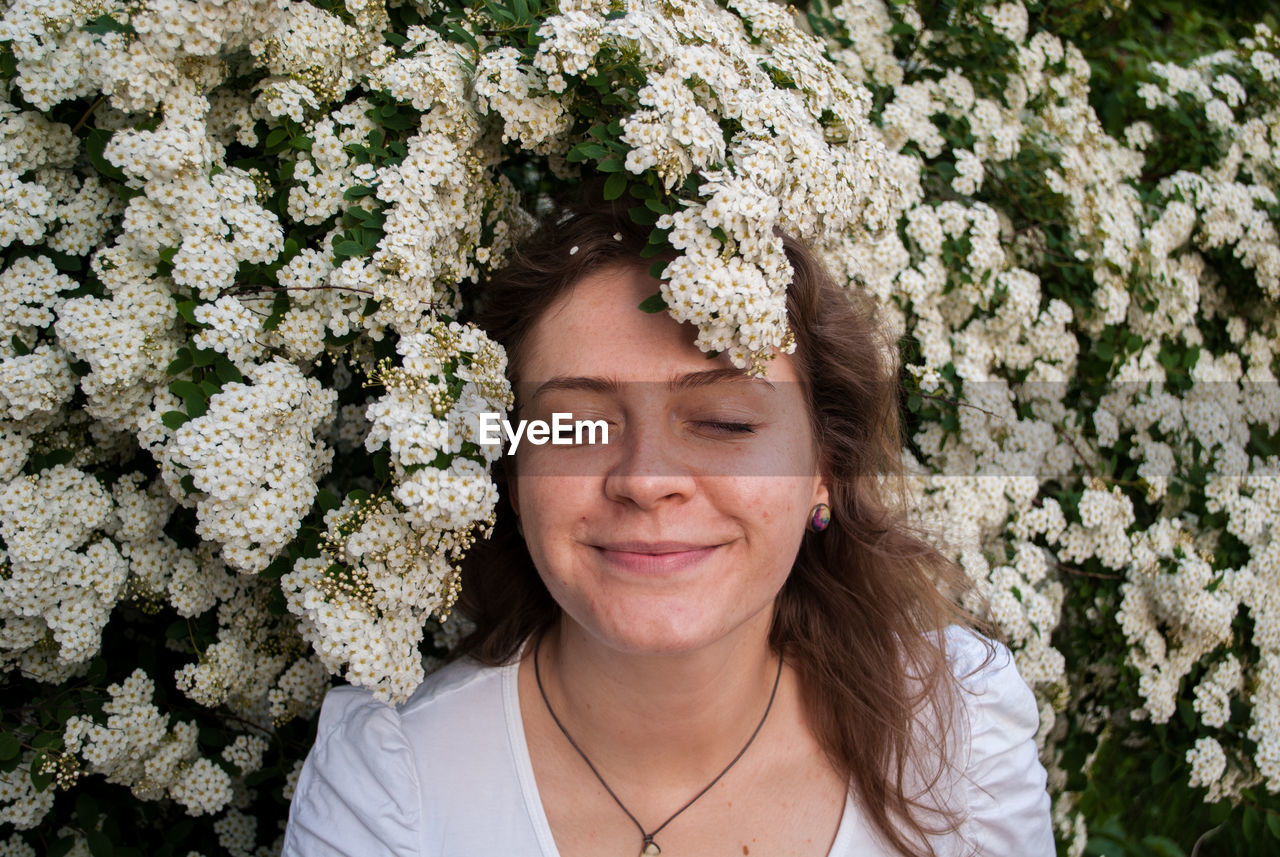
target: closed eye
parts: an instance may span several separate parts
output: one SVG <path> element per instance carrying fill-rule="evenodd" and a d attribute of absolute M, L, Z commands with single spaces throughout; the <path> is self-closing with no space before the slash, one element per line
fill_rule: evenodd
<path fill-rule="evenodd" d="M 715 433 L 729 435 L 734 434 L 754 434 L 756 431 L 756 426 L 748 423 L 724 421 L 700 421 L 696 424 Z"/>

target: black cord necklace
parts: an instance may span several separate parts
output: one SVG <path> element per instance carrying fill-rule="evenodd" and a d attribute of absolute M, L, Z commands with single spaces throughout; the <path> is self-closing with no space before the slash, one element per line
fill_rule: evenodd
<path fill-rule="evenodd" d="M 777 692 L 782 670 L 782 659 L 780 655 L 777 673 L 765 712 L 747 742 L 729 764 L 699 792 L 653 831 L 647 833 L 636 818 L 625 806 L 580 747 L 571 736 L 556 714 L 545 692 L 540 672 L 539 659 L 542 636 L 538 637 L 534 654 L 534 666 L 536 683 L 548 712 L 557 726 L 570 744 L 581 757 L 603 787 L 639 830 L 642 836 L 642 849 L 639 857 L 657 857 L 662 851 L 653 838 L 665 827 L 711 789 L 740 759 L 755 740 L 769 714 Z"/>

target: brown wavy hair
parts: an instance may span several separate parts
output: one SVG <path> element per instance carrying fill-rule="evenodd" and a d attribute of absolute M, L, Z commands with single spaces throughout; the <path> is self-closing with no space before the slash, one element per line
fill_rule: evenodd
<path fill-rule="evenodd" d="M 927 836 L 956 830 L 959 820 L 929 794 L 948 770 L 958 690 L 940 630 L 953 622 L 992 631 L 956 605 L 968 578 L 903 520 L 900 411 L 895 351 L 869 295 L 838 287 L 811 251 L 785 235 L 784 247 L 795 274 L 787 296 L 788 320 L 796 341 L 795 364 L 805 388 L 811 423 L 830 493 L 832 523 L 823 533 L 806 532 L 791 572 L 776 601 L 769 644 L 798 670 L 809 723 L 834 768 L 846 777 L 858 803 L 888 844 L 910 857 L 935 854 Z M 621 205 L 597 202 L 547 220 L 486 283 L 475 321 L 507 349 L 511 382 L 520 381 L 524 342 L 544 309 L 586 275 L 617 265 L 647 268 L 652 261 L 643 256 L 648 231 L 633 224 Z M 501 494 L 493 537 L 477 543 L 464 565 L 460 610 L 477 624 L 458 650 L 492 666 L 511 662 L 526 639 L 547 631 L 561 612 L 545 588 L 517 529 L 500 464 L 495 474 Z"/>

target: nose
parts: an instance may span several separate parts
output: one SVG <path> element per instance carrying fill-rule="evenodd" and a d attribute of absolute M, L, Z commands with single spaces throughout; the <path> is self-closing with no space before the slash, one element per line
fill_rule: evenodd
<path fill-rule="evenodd" d="M 680 502 L 693 496 L 696 490 L 696 482 L 692 469 L 678 457 L 675 439 L 670 437 L 658 420 L 641 420 L 632 420 L 618 440 L 616 448 L 619 456 L 606 473 L 604 488 L 606 496 L 611 500 L 633 504 L 642 510 L 650 510 L 666 502 Z"/>

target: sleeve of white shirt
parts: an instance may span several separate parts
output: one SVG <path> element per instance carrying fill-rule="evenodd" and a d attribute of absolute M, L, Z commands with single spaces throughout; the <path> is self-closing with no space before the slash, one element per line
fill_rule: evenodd
<path fill-rule="evenodd" d="M 323 704 L 315 742 L 303 766 L 291 804 L 282 857 L 414 857 L 419 854 L 421 806 L 419 786 L 411 752 L 396 711 L 356 687 L 338 687 L 328 693 Z"/>
<path fill-rule="evenodd" d="M 1049 797 L 1046 788 L 1046 773 L 1039 759 L 1035 738 L 1040 718 L 1033 693 L 1018 673 L 1011 652 L 998 642 L 992 659 L 979 668 L 987 653 L 984 641 L 966 632 L 958 639 L 954 637 L 964 709 L 968 711 L 971 738 L 963 785 L 968 810 L 960 831 L 967 843 L 985 857 L 1052 857 L 1056 852 L 1053 838 Z"/>

